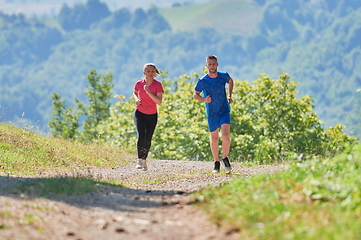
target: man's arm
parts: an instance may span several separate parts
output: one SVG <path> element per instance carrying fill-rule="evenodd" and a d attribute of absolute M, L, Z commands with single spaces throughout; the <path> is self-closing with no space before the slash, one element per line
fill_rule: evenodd
<path fill-rule="evenodd" d="M 208 96 L 205 98 L 200 95 L 200 92 L 196 91 L 194 91 L 193 97 L 197 100 L 208 103 L 212 102 L 211 101 L 211 97 L 209 96 Z"/>
<path fill-rule="evenodd" d="M 228 98 L 227 98 L 229 102 L 229 103 L 233 103 L 232 94 L 233 90 L 234 82 L 232 78 L 231 77 L 228 83 Z"/>

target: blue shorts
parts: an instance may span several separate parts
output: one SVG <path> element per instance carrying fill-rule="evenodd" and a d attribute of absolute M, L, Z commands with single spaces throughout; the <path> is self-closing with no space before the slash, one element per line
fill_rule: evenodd
<path fill-rule="evenodd" d="M 209 131 L 211 132 L 215 131 L 219 128 L 224 124 L 230 124 L 230 112 L 226 112 L 221 115 L 215 118 L 208 118 L 208 123 Z"/>

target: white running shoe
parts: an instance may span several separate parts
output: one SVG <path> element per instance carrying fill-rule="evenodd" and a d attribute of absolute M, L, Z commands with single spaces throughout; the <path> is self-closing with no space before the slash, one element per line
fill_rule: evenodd
<path fill-rule="evenodd" d="M 142 159 L 138 159 L 137 166 L 136 164 L 136 169 L 142 169 L 143 167 L 143 161 L 142 163 L 143 160 Z"/>
<path fill-rule="evenodd" d="M 146 171 L 147 169 L 147 163 L 145 158 L 143 161 L 142 159 L 142 167 L 143 171 Z"/>

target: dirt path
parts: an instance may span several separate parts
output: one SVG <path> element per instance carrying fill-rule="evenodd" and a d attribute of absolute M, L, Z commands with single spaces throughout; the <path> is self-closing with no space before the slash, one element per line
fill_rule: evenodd
<path fill-rule="evenodd" d="M 121 181 L 125 187 L 105 187 L 98 193 L 91 193 L 79 196 L 55 197 L 40 198 L 35 196 L 11 195 L 4 191 L 5 187 L 27 178 L 0 177 L 0 239 L 75 239 L 79 240 L 98 239 L 147 239 L 168 240 L 175 239 L 179 240 L 202 239 L 239 239 L 236 231 L 221 229 L 209 222 L 205 213 L 199 211 L 193 206 L 189 204 L 192 200 L 189 194 L 210 185 L 215 187 L 236 177 L 245 177 L 260 173 L 272 173 L 285 167 L 281 165 L 246 167 L 234 163 L 232 174 L 228 175 L 221 171 L 220 175 L 211 173 L 213 163 L 209 162 L 154 160 L 149 159 L 148 164 L 148 172 L 134 169 L 135 161 L 128 165 L 111 169 L 97 168 L 76 169 L 72 172 L 65 173 L 53 172 L 42 173 L 34 178 L 79 174 L 91 175 L 99 180 L 103 179 Z"/>

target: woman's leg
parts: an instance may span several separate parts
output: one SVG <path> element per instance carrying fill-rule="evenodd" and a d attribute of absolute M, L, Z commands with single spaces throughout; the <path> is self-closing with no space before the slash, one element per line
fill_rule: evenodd
<path fill-rule="evenodd" d="M 134 122 L 137 129 L 138 135 L 137 145 L 138 157 L 140 159 L 144 159 L 144 158 L 146 151 L 145 147 L 146 131 L 146 120 L 144 116 L 145 114 L 142 113 L 137 110 L 134 113 Z"/>
<path fill-rule="evenodd" d="M 134 120 L 138 133 L 137 150 L 138 148 L 138 158 L 142 159 L 146 159 L 148 155 L 151 146 L 151 142 L 154 131 L 157 124 L 158 114 L 154 114 L 148 115 L 149 114 L 144 114 L 136 110 L 134 114 Z"/>
<path fill-rule="evenodd" d="M 151 141 L 157 124 L 158 114 L 156 113 L 157 114 L 147 115 L 146 116 L 146 124 L 145 137 L 144 141 L 145 155 L 143 159 L 146 159 L 148 155 L 151 145 Z"/>

